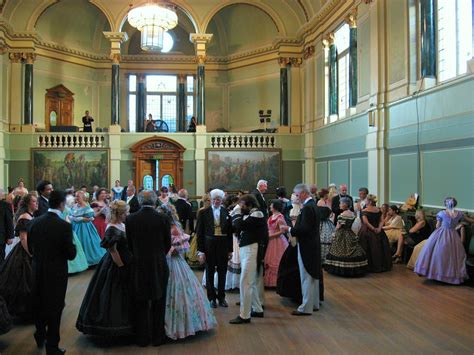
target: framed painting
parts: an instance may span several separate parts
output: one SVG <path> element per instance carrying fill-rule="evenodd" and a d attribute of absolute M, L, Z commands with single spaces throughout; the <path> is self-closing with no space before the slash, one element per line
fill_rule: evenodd
<path fill-rule="evenodd" d="M 211 189 L 218 188 L 226 191 L 235 192 L 240 190 L 251 191 L 256 188 L 258 180 L 263 179 L 268 181 L 268 192 L 275 192 L 276 188 L 281 185 L 281 177 L 282 173 L 281 164 L 281 149 L 257 149 L 253 150 L 219 149 L 206 149 L 206 190 Z"/>
<path fill-rule="evenodd" d="M 96 185 L 103 187 L 109 187 L 109 153 L 108 149 L 37 149 L 31 149 L 33 178 L 32 181 L 35 185 L 41 180 L 48 180 L 52 182 L 55 189 L 63 190 L 72 186 L 76 189 L 83 185 L 91 186 Z"/>

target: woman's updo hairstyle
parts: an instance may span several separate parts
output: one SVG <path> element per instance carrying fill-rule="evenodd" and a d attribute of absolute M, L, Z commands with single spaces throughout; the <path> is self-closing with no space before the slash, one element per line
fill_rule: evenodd
<path fill-rule="evenodd" d="M 109 204 L 107 220 L 111 223 L 119 223 L 123 222 L 124 218 L 127 214 L 129 210 L 129 205 L 127 205 L 125 201 L 121 200 L 116 200 Z"/>

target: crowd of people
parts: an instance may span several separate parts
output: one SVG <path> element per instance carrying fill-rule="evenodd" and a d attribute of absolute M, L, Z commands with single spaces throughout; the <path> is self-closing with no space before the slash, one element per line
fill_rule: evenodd
<path fill-rule="evenodd" d="M 40 181 L 35 192 L 29 192 L 21 179 L 16 188 L 0 195 L 0 333 L 8 332 L 12 325 L 12 318 L 36 323 L 34 338 L 39 348 L 46 344 L 47 353 L 58 354 L 65 352 L 59 346 L 59 328 L 67 285 L 67 275 L 95 268 L 79 312 L 75 327 L 85 334 L 100 336 L 130 336 L 139 346 L 158 345 L 216 328 L 215 308 L 229 306 L 225 296 L 228 291 L 240 292 L 239 314 L 228 322 L 232 324 L 249 324 L 252 318 L 264 318 L 265 288 L 275 290 L 281 297 L 290 297 L 298 306 L 290 313 L 295 316 L 308 316 L 319 310 L 324 300 L 324 272 L 339 276 L 360 277 L 370 272 L 376 273 L 390 271 L 393 263 L 403 263 L 404 248 L 414 249 L 408 264 L 420 276 L 452 284 L 461 284 L 467 279 L 465 250 L 458 230 L 461 222 L 474 224 L 474 220 L 455 209 L 457 200 L 449 196 L 444 202 L 446 209 L 438 213 L 436 229 L 432 231 L 422 208 L 416 211 L 414 225 L 406 229 L 398 206 L 377 205 L 377 197 L 360 187 L 357 201 L 350 196 L 346 185 L 317 189 L 316 185 L 297 184 L 289 197 L 285 187 L 276 187 L 276 199 L 267 200 L 268 181 L 259 180 L 254 191 L 228 195 L 221 189 L 211 189 L 202 199 L 195 219 L 187 191 L 163 186 L 158 192 L 142 189 L 138 194 L 132 179 L 123 187 L 118 179 L 110 190 L 96 186 L 91 191 L 84 185 L 77 190 L 55 191 L 50 181 Z M 198 280 L 191 267 L 205 267 L 202 282 Z"/>

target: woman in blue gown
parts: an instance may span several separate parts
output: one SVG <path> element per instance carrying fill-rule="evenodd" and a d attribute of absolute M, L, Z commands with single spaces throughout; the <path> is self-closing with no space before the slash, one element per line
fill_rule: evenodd
<path fill-rule="evenodd" d="M 85 200 L 84 193 L 83 191 L 77 191 L 76 196 L 76 200 L 77 204 L 73 207 L 71 215 L 69 217 L 72 222 L 73 230 L 76 234 L 81 244 L 89 266 L 97 265 L 105 253 L 105 249 L 101 248 L 100 244 L 101 240 L 97 231 L 92 222 L 94 217 L 94 211 Z"/>
<path fill-rule="evenodd" d="M 68 260 L 68 273 L 71 274 L 78 273 L 87 270 L 89 265 L 81 243 L 75 232 L 73 230 L 73 242 L 76 247 L 76 257 L 72 260 Z M 69 223 L 71 223 L 69 216 L 71 215 L 71 210 L 70 206 L 66 206 L 66 207 L 62 214 L 62 218 Z"/>

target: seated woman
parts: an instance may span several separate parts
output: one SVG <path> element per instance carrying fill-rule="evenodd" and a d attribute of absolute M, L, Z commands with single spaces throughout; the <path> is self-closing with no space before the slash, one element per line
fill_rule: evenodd
<path fill-rule="evenodd" d="M 389 206 L 388 218 L 385 222 L 382 228 L 387 236 L 389 241 L 390 245 L 397 244 L 397 249 L 393 257 L 394 263 L 400 263 L 402 260 L 402 255 L 404 243 L 404 223 L 399 213 L 399 208 L 395 205 Z"/>
<path fill-rule="evenodd" d="M 459 211 L 455 210 L 457 203 L 456 199 L 452 197 L 447 197 L 444 202 L 446 209 L 437 213 L 437 222 L 436 229 L 427 240 L 416 262 L 414 270 L 418 275 L 431 279 L 451 284 L 462 284 L 468 277 L 466 269 L 466 252 L 458 234 L 455 229 L 459 222 L 463 220 L 474 224 L 474 219 L 469 218 Z"/>
<path fill-rule="evenodd" d="M 20 241 L 11 251 L 1 266 L 0 273 L 0 294 L 6 303 L 11 316 L 25 320 L 30 320 L 32 317 L 32 303 L 31 296 L 33 284 L 32 257 L 28 248 L 28 234 L 29 226 L 32 222 L 34 213 L 38 208 L 37 197 L 30 193 L 21 198 L 15 217 L 16 224 L 15 229 L 15 235 L 19 237 Z"/>
<path fill-rule="evenodd" d="M 131 303 L 129 289 L 130 282 L 129 271 L 132 256 L 127 247 L 124 222 L 130 208 L 123 200 L 117 200 L 111 203 L 109 210 L 109 220 L 101 246 L 107 250 L 107 254 L 100 262 L 90 282 L 80 309 L 79 315 L 76 324 L 76 328 L 85 334 L 101 336 L 125 336 L 133 334 Z"/>
<path fill-rule="evenodd" d="M 276 287 L 277 285 L 278 268 L 283 254 L 288 246 L 288 241 L 280 229 L 280 226 L 286 226 L 285 218 L 282 213 L 283 207 L 283 202 L 280 200 L 275 200 L 271 203 L 270 207 L 272 214 L 267 221 L 269 234 L 269 239 L 264 260 L 264 287 Z"/>
<path fill-rule="evenodd" d="M 405 245 L 413 247 L 429 237 L 431 233 L 431 228 L 428 222 L 427 222 L 425 214 L 423 210 L 420 209 L 416 211 L 415 216 L 416 223 L 409 229 L 408 234 L 405 240 Z"/>
<path fill-rule="evenodd" d="M 359 243 L 359 239 L 352 230 L 352 225 L 355 219 L 354 213 L 350 210 L 351 200 L 344 197 L 340 199 L 340 208 L 343 212 L 338 216 L 335 236 L 326 258 L 326 262 L 324 267 L 327 272 L 335 275 L 344 276 L 362 276 L 368 272 L 368 262 L 366 254 Z"/>
<path fill-rule="evenodd" d="M 184 259 L 184 254 L 189 248 L 189 235 L 184 234 L 179 224 L 179 220 L 173 206 L 169 205 L 161 205 L 158 210 L 167 215 L 172 223 L 171 232 L 172 246 L 167 256 L 169 271 L 166 299 L 165 324 L 165 331 L 167 336 L 174 340 L 182 339 L 194 335 L 200 331 L 207 331 L 217 327 L 217 322 L 205 293 L 194 273 Z"/>
<path fill-rule="evenodd" d="M 367 207 L 361 212 L 362 220 L 362 225 L 358 235 L 359 235 L 361 245 L 367 255 L 370 272 L 383 272 L 391 270 L 392 266 L 392 260 L 390 247 L 388 239 L 382 228 L 383 224 L 381 217 L 381 213 L 380 209 L 376 207 L 377 198 L 373 195 L 367 195 Z"/>

